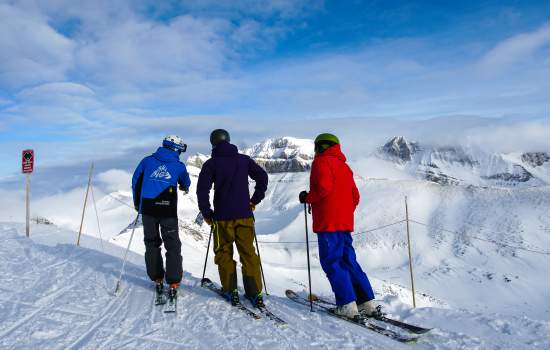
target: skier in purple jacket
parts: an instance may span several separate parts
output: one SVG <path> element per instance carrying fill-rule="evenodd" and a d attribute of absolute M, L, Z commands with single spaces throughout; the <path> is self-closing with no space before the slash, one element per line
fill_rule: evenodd
<path fill-rule="evenodd" d="M 235 243 L 238 251 L 242 265 L 243 282 L 247 298 L 257 307 L 263 307 L 262 287 L 260 262 L 253 245 L 255 235 L 253 211 L 264 197 L 268 182 L 268 174 L 248 156 L 238 153 L 237 147 L 229 143 L 230 139 L 229 133 L 221 128 L 211 132 L 210 140 L 213 147 L 211 158 L 204 163 L 200 173 L 197 185 L 197 195 L 199 208 L 206 222 L 212 227 L 215 258 L 215 262 L 218 266 L 222 288 L 227 298 L 235 305 L 239 302 L 237 287 L 236 263 L 233 259 L 233 243 Z M 249 177 L 255 181 L 255 191 L 251 197 L 249 190 Z M 209 194 L 214 184 L 214 209 L 211 208 Z"/>

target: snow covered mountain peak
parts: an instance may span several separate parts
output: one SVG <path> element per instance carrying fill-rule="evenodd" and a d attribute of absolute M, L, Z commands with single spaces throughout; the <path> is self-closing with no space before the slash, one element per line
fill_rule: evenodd
<path fill-rule="evenodd" d="M 312 140 L 306 139 L 301 139 L 287 136 L 273 139 L 267 139 L 250 147 L 243 150 L 242 153 L 247 155 L 254 159 L 258 164 L 265 168 L 268 173 L 297 172 L 309 171 L 314 155 L 314 145 Z"/>
<path fill-rule="evenodd" d="M 307 171 L 311 168 L 311 164 L 314 157 L 314 144 L 313 140 L 307 139 L 302 139 L 291 137 L 280 137 L 282 138 L 269 139 L 256 144 L 251 147 L 244 150 L 243 153 L 250 156 L 252 158 L 269 173 L 296 172 L 302 172 Z"/>
<path fill-rule="evenodd" d="M 495 186 L 499 187 L 522 186 L 528 187 L 545 185 L 548 181 L 548 175 L 550 156 L 544 152 L 534 152 L 519 154 L 506 154 L 490 153 L 481 149 L 467 149 L 460 146 L 454 146 L 450 145 L 442 146 L 421 145 L 417 142 L 412 142 L 398 135 L 377 150 L 376 157 L 392 162 L 400 169 L 414 176 L 444 185 L 456 185 Z"/>
<path fill-rule="evenodd" d="M 307 139 L 301 139 L 287 136 L 273 139 L 268 139 L 256 144 L 251 147 L 244 150 L 243 153 L 248 155 L 253 158 L 270 159 L 286 159 L 301 158 L 305 160 L 312 160 L 314 155 L 314 145 L 313 140 Z"/>
<path fill-rule="evenodd" d="M 244 149 L 240 150 L 240 152 L 252 158 L 269 173 L 300 172 L 304 172 L 309 170 L 314 157 L 314 144 L 313 140 L 288 137 L 268 139 Z M 200 169 L 204 163 L 211 156 L 198 153 L 189 157 L 186 163 L 188 166 Z"/>
<path fill-rule="evenodd" d="M 411 161 L 413 154 L 419 150 L 418 142 L 411 142 L 407 140 L 402 136 L 396 136 L 390 140 L 380 149 L 380 153 L 401 163 Z"/>
<path fill-rule="evenodd" d="M 201 153 L 197 153 L 188 157 L 186 164 L 187 166 L 191 166 L 197 168 L 202 168 L 202 165 L 211 157 L 209 156 Z"/>

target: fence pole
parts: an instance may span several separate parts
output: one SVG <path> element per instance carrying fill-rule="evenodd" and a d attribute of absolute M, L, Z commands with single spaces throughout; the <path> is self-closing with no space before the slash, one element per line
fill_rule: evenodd
<path fill-rule="evenodd" d="M 416 308 L 415 290 L 413 272 L 412 258 L 411 247 L 410 233 L 409 222 L 408 205 L 407 196 L 405 196 L 405 209 L 406 219 L 407 241 L 408 245 L 409 265 L 411 282 L 412 296 L 413 304 L 413 308 Z"/>
<path fill-rule="evenodd" d="M 82 214 L 80 226 L 76 245 L 79 246 L 80 242 L 81 235 L 83 227 L 83 223 L 85 215 L 86 206 L 87 204 L 91 181 L 93 169 L 94 167 L 93 161 L 92 163 L 89 172 L 89 177 L 86 192 L 85 197 Z"/>

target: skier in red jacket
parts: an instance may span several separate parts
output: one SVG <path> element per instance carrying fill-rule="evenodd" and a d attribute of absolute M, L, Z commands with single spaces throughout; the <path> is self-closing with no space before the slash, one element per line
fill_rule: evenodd
<path fill-rule="evenodd" d="M 373 291 L 367 276 L 358 263 L 352 243 L 351 233 L 354 229 L 354 212 L 359 203 L 360 197 L 358 190 L 353 178 L 353 172 L 346 163 L 346 157 L 341 151 L 339 139 L 334 135 L 326 133 L 318 135 L 315 141 L 315 156 L 312 166 L 310 177 L 310 192 L 302 191 L 299 196 L 300 202 L 311 204 L 313 219 L 313 230 L 317 235 L 321 265 L 328 278 L 335 296 L 337 307 L 334 311 L 340 315 L 352 318 L 363 316 L 377 316 L 381 315 L 380 307 L 375 304 Z"/>

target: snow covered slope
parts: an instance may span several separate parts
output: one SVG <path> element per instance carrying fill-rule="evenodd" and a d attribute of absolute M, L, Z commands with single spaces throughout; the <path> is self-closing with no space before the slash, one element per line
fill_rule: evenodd
<path fill-rule="evenodd" d="M 105 253 L 100 252 L 101 246 L 94 238 L 84 237 L 81 248 L 71 243 L 77 233 L 59 229 L 52 225 L 32 225 L 33 239 L 24 238 L 22 224 L 0 223 L 0 288 L 2 292 L 0 296 L 0 348 L 11 349 L 157 349 L 161 348 L 202 349 L 222 348 L 273 349 L 338 348 L 385 349 L 409 349 L 409 345 L 400 344 L 377 334 L 318 313 L 310 313 L 308 309 L 295 304 L 275 292 L 267 297 L 267 305 L 275 312 L 286 319 L 289 324 L 288 328 L 281 328 L 266 320 L 252 320 L 198 285 L 203 251 L 196 249 L 195 243 L 186 238 L 183 247 L 185 273 L 180 292 L 177 314 L 165 314 L 153 305 L 153 291 L 142 264 L 143 257 L 131 253 L 121 296 L 115 297 L 112 292 L 121 262 L 117 257 L 122 255 L 122 250 L 110 244 L 105 245 Z M 427 307 L 412 310 L 396 297 L 389 296 L 384 299 L 384 305 L 393 315 L 415 323 L 436 327 L 433 331 L 420 338 L 415 349 L 547 349 L 550 345 L 550 322 L 520 317 Z M 270 278 L 277 291 L 288 286 L 279 285 Z M 207 275 L 215 276 L 211 263 Z M 301 279 L 303 274 L 297 273 L 294 278 Z M 295 283 L 291 288 L 300 289 Z"/>

